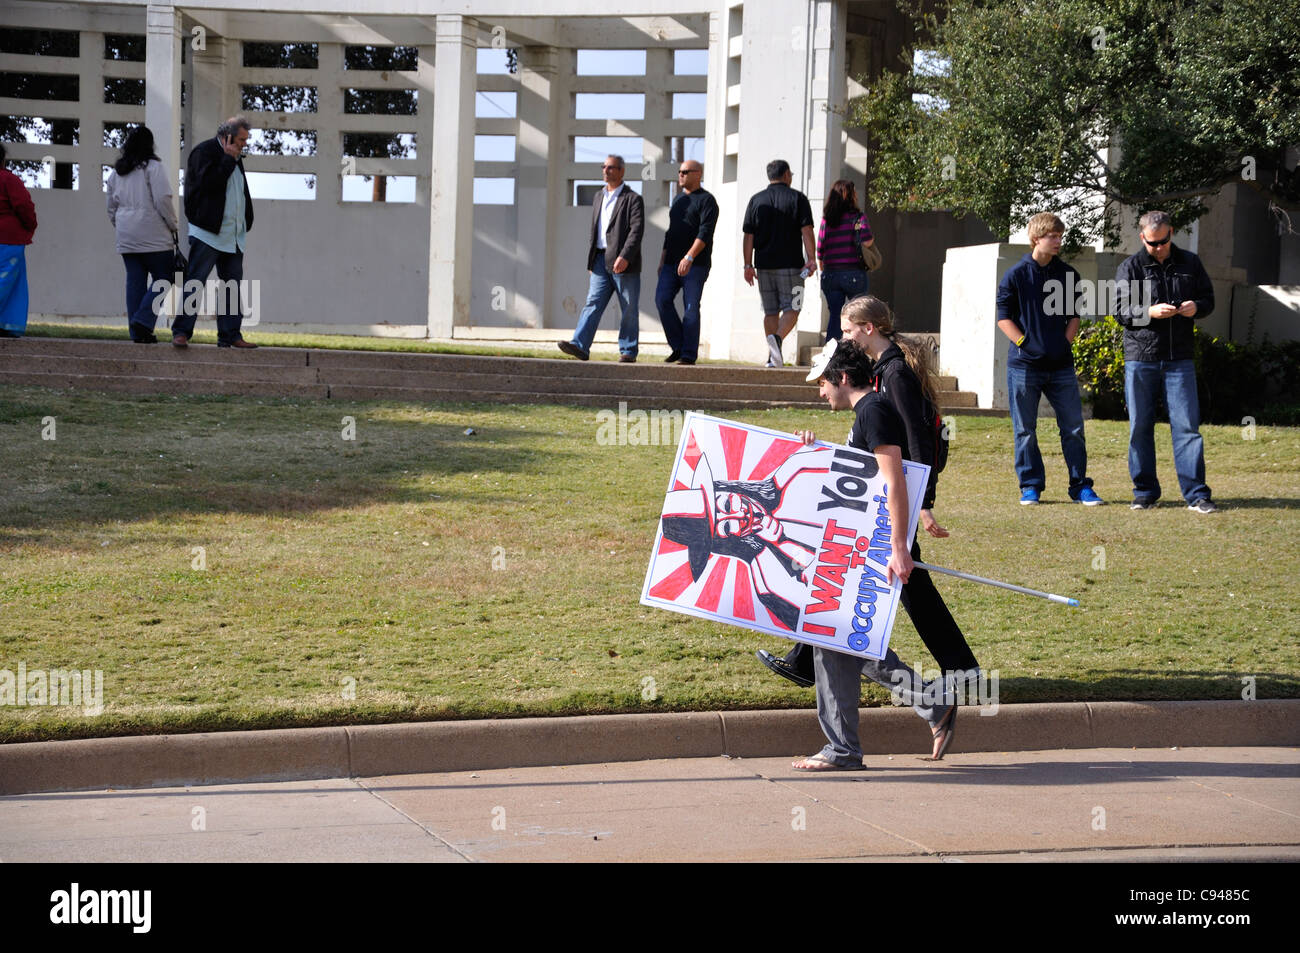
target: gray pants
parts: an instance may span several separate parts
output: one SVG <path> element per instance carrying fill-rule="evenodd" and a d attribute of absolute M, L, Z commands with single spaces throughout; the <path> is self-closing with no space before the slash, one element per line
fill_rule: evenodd
<path fill-rule="evenodd" d="M 858 730 L 859 718 L 860 678 L 865 676 L 899 694 L 933 730 L 947 714 L 948 706 L 927 704 L 928 699 L 923 680 L 890 649 L 884 659 L 879 661 L 818 648 L 813 650 L 818 718 L 828 743 L 821 751 L 824 757 L 838 764 L 860 764 L 862 756 Z"/>

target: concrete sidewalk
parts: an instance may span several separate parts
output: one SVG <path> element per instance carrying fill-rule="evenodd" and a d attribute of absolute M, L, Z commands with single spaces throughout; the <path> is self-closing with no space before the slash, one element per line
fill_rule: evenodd
<path fill-rule="evenodd" d="M 0 798 L 0 862 L 198 861 L 768 861 L 801 860 L 956 861 L 1300 860 L 1300 753 L 1293 747 L 1117 748 L 953 754 L 938 764 L 913 755 L 868 755 L 866 771 L 809 775 L 790 769 L 790 758 L 711 757 L 207 786 L 16 795 Z"/>

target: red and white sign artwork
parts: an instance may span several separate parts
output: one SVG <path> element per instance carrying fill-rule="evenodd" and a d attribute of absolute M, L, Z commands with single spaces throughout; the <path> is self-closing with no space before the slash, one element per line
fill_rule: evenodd
<path fill-rule="evenodd" d="M 883 580 L 892 538 L 884 484 L 873 454 L 820 442 L 807 447 L 791 435 L 693 413 L 687 414 L 642 593 L 644 604 L 748 628 L 850 654 L 882 659 L 899 603 L 900 584 Z M 929 468 L 904 460 L 910 520 L 904 531 L 910 546 Z"/>

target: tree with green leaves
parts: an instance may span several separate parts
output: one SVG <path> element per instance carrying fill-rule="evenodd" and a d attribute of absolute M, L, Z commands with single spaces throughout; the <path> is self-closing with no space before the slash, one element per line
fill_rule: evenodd
<path fill-rule="evenodd" d="M 1207 212 L 1207 201 L 1230 182 L 1242 182 L 1263 194 L 1282 225 L 1294 231 L 1290 213 L 1300 211 L 1300 173 L 1286 162 L 1287 148 L 1300 142 L 1300 4 L 1275 0 L 951 0 L 927 11 L 902 2 L 917 26 L 917 43 L 905 53 L 905 72 L 886 72 L 849 105 L 846 123 L 869 129 L 872 146 L 870 193 L 875 206 L 919 211 L 939 209 L 978 216 L 1003 235 L 1037 211 L 1070 211 L 1074 243 L 1102 238 L 1116 245 L 1119 205 L 1167 210 L 1180 228 Z"/>

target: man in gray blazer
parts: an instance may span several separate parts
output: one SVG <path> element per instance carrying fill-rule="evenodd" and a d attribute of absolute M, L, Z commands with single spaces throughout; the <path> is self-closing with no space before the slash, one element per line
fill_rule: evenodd
<path fill-rule="evenodd" d="M 560 351 L 584 361 L 589 359 L 590 348 L 602 315 L 612 296 L 617 293 L 622 311 L 619 335 L 620 362 L 634 363 L 638 353 L 641 244 L 644 232 L 644 204 L 641 196 L 624 185 L 625 163 L 621 156 L 609 155 L 603 165 L 604 188 L 597 195 L 594 202 L 587 266 L 590 274 L 588 297 L 571 341 L 563 341 L 558 344 Z"/>

